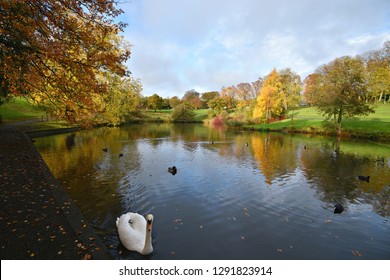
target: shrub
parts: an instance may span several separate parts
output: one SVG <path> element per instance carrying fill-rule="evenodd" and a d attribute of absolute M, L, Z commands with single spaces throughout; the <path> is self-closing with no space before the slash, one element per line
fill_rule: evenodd
<path fill-rule="evenodd" d="M 174 122 L 193 122 L 195 118 L 195 113 L 188 107 L 184 104 L 178 104 L 174 109 L 171 116 L 171 120 Z"/>
<path fill-rule="evenodd" d="M 213 118 L 211 122 L 211 124 L 215 127 L 219 127 L 224 125 L 224 123 L 221 117 L 219 116 L 217 116 Z"/>

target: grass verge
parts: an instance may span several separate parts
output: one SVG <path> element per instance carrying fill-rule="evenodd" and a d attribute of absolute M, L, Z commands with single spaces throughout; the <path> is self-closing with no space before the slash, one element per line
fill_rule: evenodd
<path fill-rule="evenodd" d="M 375 108 L 375 112 L 367 116 L 344 119 L 342 123 L 343 131 L 343 136 L 383 140 L 386 140 L 390 139 L 390 104 L 380 104 Z M 328 128 L 324 124 L 324 117 L 313 107 L 308 107 L 306 108 L 301 108 L 294 113 L 294 121 L 292 124 L 291 119 L 287 119 L 272 123 L 247 126 L 249 129 L 268 131 L 277 131 L 296 132 L 318 134 L 331 134 L 335 133 L 332 129 Z"/>

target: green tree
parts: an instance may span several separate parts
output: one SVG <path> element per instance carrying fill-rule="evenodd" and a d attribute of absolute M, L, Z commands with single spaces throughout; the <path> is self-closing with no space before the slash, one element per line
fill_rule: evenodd
<path fill-rule="evenodd" d="M 217 96 L 208 102 L 208 106 L 212 111 L 212 115 L 215 116 L 220 114 L 221 112 L 226 110 L 227 108 L 227 104 L 226 99 L 220 96 Z"/>
<path fill-rule="evenodd" d="M 149 97 L 148 98 L 147 105 L 148 103 L 148 108 L 152 108 L 156 113 L 156 110 L 160 110 L 163 107 L 164 103 L 163 98 L 158 95 L 156 93 Z"/>
<path fill-rule="evenodd" d="M 170 99 L 168 98 L 163 98 L 162 110 L 163 109 L 168 109 L 172 108 L 170 106 Z"/>
<path fill-rule="evenodd" d="M 367 87 L 366 83 L 367 79 L 366 70 L 363 61 L 360 59 L 347 56 L 346 57 L 338 58 L 331 62 L 317 69 L 316 71 L 319 76 L 319 94 L 315 96 L 315 102 L 319 111 L 329 119 L 333 119 L 336 134 L 341 136 L 342 130 L 342 120 L 346 117 L 351 117 L 359 115 L 367 115 L 370 113 L 374 112 L 373 108 L 365 102 L 366 98 Z"/>
<path fill-rule="evenodd" d="M 120 76 L 107 73 L 105 78 L 109 81 L 110 86 L 109 90 L 110 94 L 104 95 L 103 100 L 104 111 L 102 115 L 103 121 L 115 126 L 124 123 L 129 120 L 128 117 L 130 113 L 136 111 L 138 107 L 141 100 L 141 96 L 142 86 L 139 80 L 137 80 L 131 77 L 121 78 Z"/>
<path fill-rule="evenodd" d="M 282 80 L 276 69 L 273 69 L 264 81 L 260 94 L 257 98 L 253 114 L 254 119 L 265 119 L 267 123 L 273 118 L 277 118 L 283 116 L 284 112 L 284 97 Z"/>

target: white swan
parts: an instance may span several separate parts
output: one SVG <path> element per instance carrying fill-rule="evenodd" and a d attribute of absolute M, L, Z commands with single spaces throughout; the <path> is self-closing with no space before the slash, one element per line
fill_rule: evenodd
<path fill-rule="evenodd" d="M 132 251 L 136 251 L 143 255 L 147 255 L 153 252 L 152 240 L 151 236 L 152 232 L 153 214 L 147 214 L 146 219 L 142 216 L 136 213 L 128 212 L 130 213 L 123 214 L 119 219 L 118 217 L 116 223 L 118 231 L 119 238 L 122 243 L 128 250 Z"/>

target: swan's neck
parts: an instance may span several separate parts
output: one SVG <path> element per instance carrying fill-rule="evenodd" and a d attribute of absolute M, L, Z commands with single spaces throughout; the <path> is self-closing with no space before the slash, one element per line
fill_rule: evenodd
<path fill-rule="evenodd" d="M 148 254 L 152 253 L 153 249 L 152 242 L 151 234 L 152 236 L 151 228 L 149 231 L 147 226 L 146 231 L 146 235 L 145 242 L 143 250 L 143 254 Z"/>

